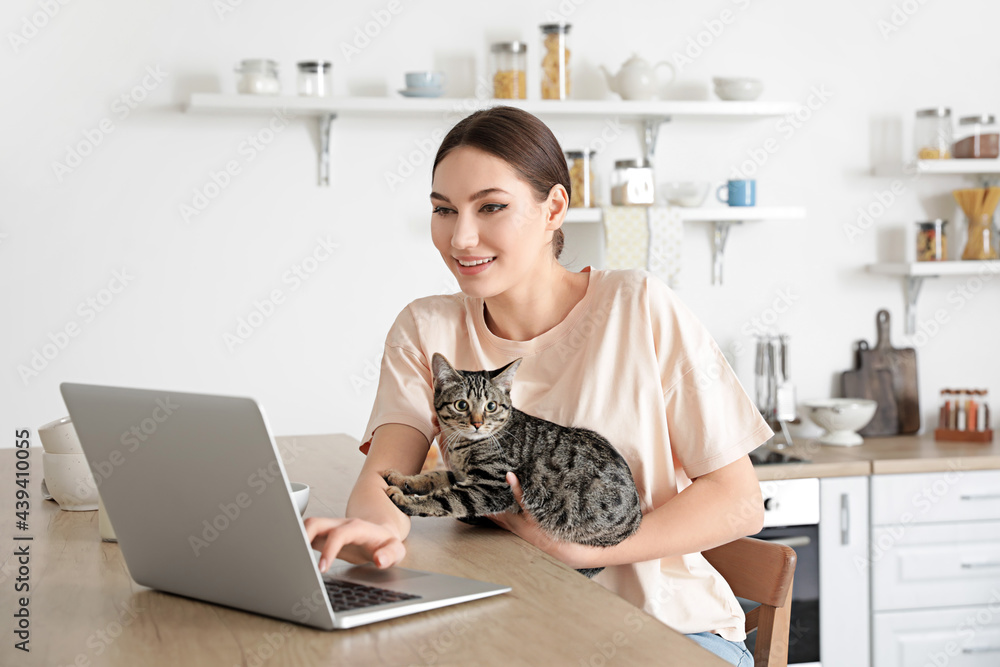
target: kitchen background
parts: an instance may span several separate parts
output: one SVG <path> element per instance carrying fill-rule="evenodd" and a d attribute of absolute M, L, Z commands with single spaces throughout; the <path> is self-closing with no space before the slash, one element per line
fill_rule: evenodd
<path fill-rule="evenodd" d="M 868 264 L 912 258 L 915 221 L 957 217 L 950 190 L 976 184 L 963 176 L 906 176 L 899 151 L 916 108 L 951 106 L 954 116 L 1000 112 L 1000 88 L 993 84 L 1000 61 L 989 27 L 1000 23 L 1000 5 L 980 2 L 850 1 L 837 3 L 727 1 L 710 3 L 591 1 L 476 3 L 449 1 L 286 2 L 74 3 L 16 1 L 6 4 L 0 72 L 9 92 L 0 114 L 0 273 L 4 367 L 0 382 L 5 428 L 37 427 L 66 413 L 57 384 L 72 381 L 253 396 L 263 404 L 275 434 L 344 432 L 360 437 L 371 408 L 384 336 L 399 310 L 414 298 L 458 289 L 429 239 L 430 162 L 442 135 L 458 117 L 342 118 L 333 122 L 331 187 L 317 186 L 318 129 L 314 118 L 185 112 L 192 92 L 235 92 L 234 64 L 247 57 L 277 59 L 285 93 L 294 94 L 296 60 L 331 59 L 335 94 L 396 96 L 407 70 L 440 69 L 448 73 L 448 94 L 470 110 L 486 103 L 475 99 L 477 82 L 489 80 L 489 44 L 518 38 L 529 42 L 529 97 L 538 98 L 539 25 L 561 18 L 570 22 L 574 97 L 614 99 L 596 66 L 616 71 L 633 52 L 653 61 L 687 59 L 665 97 L 710 100 L 712 76 L 753 76 L 765 82 L 761 101 L 792 101 L 807 105 L 797 119 L 703 121 L 678 119 L 661 127 L 656 155 L 659 180 L 722 180 L 757 155 L 758 205 L 804 205 L 806 220 L 749 222 L 729 233 L 723 286 L 711 285 L 711 224 L 684 222 L 683 265 L 676 289 L 717 338 L 748 391 L 753 392 L 754 331 L 765 324 L 790 335 L 790 370 L 801 400 L 835 395 L 839 373 L 852 367 L 852 341 L 874 338 L 877 309 L 891 310 L 893 343 L 917 347 L 924 428 L 934 428 L 941 387 L 984 387 L 997 396 L 1000 280 L 962 276 L 926 280 L 919 300 L 917 336 L 904 336 L 904 280 L 867 272 Z M 637 123 L 626 122 L 595 160 L 605 196 L 613 161 L 642 155 Z M 589 147 L 608 126 L 603 119 L 547 120 L 566 149 Z M 566 261 L 580 267 L 599 238 L 596 225 L 567 225 Z M 246 339 L 234 343 L 240 325 L 276 289 L 283 295 Z M 232 161 L 239 173 L 220 177 Z M 859 210 L 876 213 L 859 224 Z M 877 163 L 897 170 L 876 174 Z M 764 145 L 778 148 L 760 159 Z"/>

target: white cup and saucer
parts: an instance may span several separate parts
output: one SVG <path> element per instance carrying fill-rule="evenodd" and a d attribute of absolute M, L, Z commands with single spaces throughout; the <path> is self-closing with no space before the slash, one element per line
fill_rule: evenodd
<path fill-rule="evenodd" d="M 422 97 L 429 98 L 440 97 L 444 92 L 444 76 L 443 72 L 421 71 L 417 72 L 409 72 L 405 74 L 406 88 L 397 91 L 402 95 L 408 97 Z"/>

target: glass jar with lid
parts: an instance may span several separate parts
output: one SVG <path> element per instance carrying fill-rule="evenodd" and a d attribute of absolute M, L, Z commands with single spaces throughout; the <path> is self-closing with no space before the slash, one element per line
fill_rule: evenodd
<path fill-rule="evenodd" d="M 590 150 L 570 150 L 565 152 L 569 165 L 571 191 L 569 206 L 574 208 L 579 207 L 592 207 L 596 206 L 595 196 L 596 192 L 595 181 L 593 169 L 593 158 L 597 151 Z"/>
<path fill-rule="evenodd" d="M 655 186 L 653 169 L 651 163 L 645 159 L 615 160 L 611 186 L 611 199 L 612 205 L 622 206 L 637 205 L 652 205 L 654 201 Z"/>
<path fill-rule="evenodd" d="M 953 129 L 950 109 L 945 107 L 938 107 L 929 109 L 917 110 L 914 128 L 914 144 L 917 159 L 944 159 L 951 158 L 951 151 L 953 140 Z"/>
<path fill-rule="evenodd" d="M 960 118 L 953 148 L 953 157 L 963 159 L 995 159 L 1000 157 L 1000 129 L 997 124 L 995 116 L 991 114 L 968 116 Z"/>
<path fill-rule="evenodd" d="M 491 46 L 493 79 L 493 94 L 496 99 L 526 99 L 526 43 L 518 41 L 497 43 Z"/>
<path fill-rule="evenodd" d="M 332 63 L 328 61 L 302 61 L 297 63 L 298 71 L 298 94 L 304 96 L 316 96 L 321 97 L 331 95 L 331 83 Z"/>
<path fill-rule="evenodd" d="M 237 81 L 237 91 L 242 94 L 273 95 L 279 95 L 281 88 L 278 77 L 278 66 L 276 61 L 265 59 L 245 59 L 234 69 L 240 76 Z"/>
<path fill-rule="evenodd" d="M 944 261 L 948 259 L 947 252 L 947 234 L 946 230 L 947 220 L 935 219 L 934 221 L 918 222 L 916 261 Z"/>
<path fill-rule="evenodd" d="M 543 57 L 541 63 L 541 99 L 550 99 L 561 100 L 568 99 L 570 91 L 570 77 L 569 64 L 570 52 L 567 46 L 567 38 L 571 25 L 566 23 L 541 24 Z"/>

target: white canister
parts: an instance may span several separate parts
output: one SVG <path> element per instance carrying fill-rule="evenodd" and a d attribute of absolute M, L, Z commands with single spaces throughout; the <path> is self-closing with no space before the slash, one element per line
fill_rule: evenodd
<path fill-rule="evenodd" d="M 237 91 L 242 94 L 277 95 L 282 91 L 278 77 L 278 66 L 275 61 L 264 59 L 245 59 L 234 69 L 240 76 L 237 82 Z"/>

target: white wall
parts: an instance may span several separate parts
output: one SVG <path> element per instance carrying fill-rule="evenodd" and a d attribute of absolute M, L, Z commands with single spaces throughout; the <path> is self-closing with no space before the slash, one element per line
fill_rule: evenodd
<path fill-rule="evenodd" d="M 450 276 L 429 241 L 428 166 L 391 191 L 383 176 L 436 130 L 448 129 L 442 120 L 337 120 L 334 125 L 332 187 L 316 186 L 317 129 L 312 121 L 293 120 L 250 162 L 240 144 L 268 126 L 267 116 L 193 115 L 182 110 L 191 91 L 234 91 L 233 63 L 248 57 L 272 57 L 281 63 L 286 91 L 294 87 L 295 60 L 332 59 L 338 94 L 395 91 L 408 69 L 446 68 L 456 97 L 471 94 L 490 42 L 522 36 L 537 48 L 538 24 L 550 20 L 558 2 L 399 2 L 400 12 L 349 63 L 341 48 L 389 2 L 245 1 L 221 16 L 213 3 L 69 2 L 34 33 L 24 28 L 43 3 L 20 0 L 5 4 L 0 70 L 8 91 L 0 115 L 0 282 L 3 430 L 37 426 L 65 414 L 57 384 L 74 381 L 249 395 L 263 402 L 276 433 L 362 432 L 376 388 L 364 373 L 377 364 L 386 332 L 397 312 L 414 297 L 451 290 Z M 837 372 L 848 369 L 852 340 L 873 337 L 876 310 L 891 308 L 894 343 L 904 344 L 902 281 L 866 273 L 865 264 L 904 255 L 904 231 L 928 216 L 955 217 L 948 192 L 965 181 L 956 177 L 906 181 L 907 192 L 853 243 L 844 230 L 893 180 L 870 173 L 874 158 L 899 139 L 885 133 L 921 106 L 947 104 L 957 113 L 1000 112 L 999 61 L 989 26 L 1000 25 L 1000 5 L 963 0 L 905 5 L 916 13 L 886 37 L 877 22 L 892 18 L 894 2 L 617 2 L 567 0 L 577 92 L 606 95 L 596 64 L 616 67 L 635 50 L 651 60 L 672 57 L 728 9 L 733 19 L 683 72 L 675 93 L 705 93 L 711 75 L 746 74 L 765 80 L 764 100 L 806 101 L 818 86 L 833 96 L 790 136 L 771 119 L 751 122 L 674 122 L 662 128 L 657 156 L 661 179 L 722 179 L 772 136 L 780 148 L 758 172 L 759 204 L 808 206 L 808 221 L 745 224 L 730 234 L 725 286 L 711 287 L 709 226 L 688 223 L 680 292 L 727 350 L 746 387 L 752 388 L 752 340 L 748 326 L 788 290 L 795 300 L 775 325 L 792 336 L 791 369 L 801 398 L 830 396 Z M 1000 280 L 989 282 L 961 309 L 953 291 L 968 280 L 952 278 L 926 282 L 919 317 L 943 310 L 949 321 L 918 349 L 924 417 L 933 419 L 941 386 L 984 386 L 1000 393 L 997 341 Z M 247 342 L 231 351 L 222 338 L 274 288 L 287 298 Z M 178 209 L 233 159 L 242 169 L 202 213 L 185 223 Z M 298 290 L 281 278 L 326 236 L 340 246 Z M 37 376 L 22 380 L 18 368 L 74 322 L 80 329 Z M 59 178 L 52 166 L 103 123 L 114 128 L 76 168 Z M 575 121 L 554 127 L 565 147 L 586 145 L 603 129 L 599 122 Z M 124 119 L 115 100 L 141 84 L 149 67 L 167 74 Z M 638 156 L 638 133 L 630 127 L 597 161 L 606 181 L 612 159 Z M 78 309 L 123 270 L 132 278 L 99 314 Z M 571 256 L 583 231 L 569 229 Z"/>

